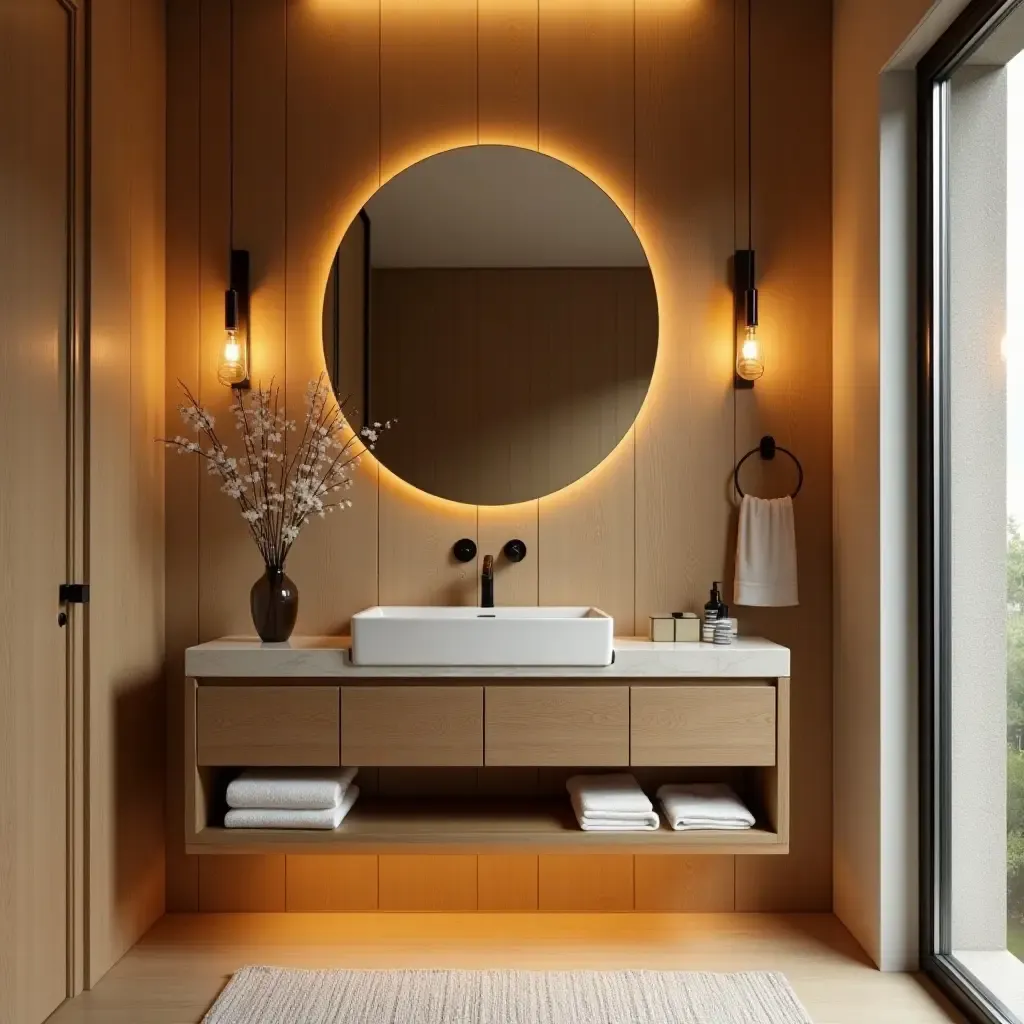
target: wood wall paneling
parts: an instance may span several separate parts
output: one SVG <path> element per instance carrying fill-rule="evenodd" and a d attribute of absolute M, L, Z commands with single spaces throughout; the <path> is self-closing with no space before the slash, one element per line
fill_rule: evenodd
<path fill-rule="evenodd" d="M 594 855 L 558 855 L 539 856 L 539 909 L 543 911 L 564 912 L 606 912 L 629 911 L 634 910 L 634 857 L 629 855 L 608 854 Z"/>
<path fill-rule="evenodd" d="M 252 87 L 251 62 L 261 54 L 269 61 L 268 74 L 272 79 L 284 56 L 277 62 L 259 28 L 242 30 L 238 19 L 249 17 L 250 6 L 240 7 L 233 27 L 230 0 L 217 0 L 200 5 L 201 43 L 199 52 L 201 165 L 199 178 L 200 198 L 199 251 L 200 368 L 199 397 L 216 418 L 222 440 L 235 450 L 237 445 L 231 408 L 233 394 L 216 379 L 224 337 L 224 294 L 228 281 L 228 263 L 232 240 L 231 33 L 236 30 L 236 75 Z M 219 491 L 220 482 L 202 470 L 199 477 L 199 623 L 200 641 L 227 634 L 252 634 L 247 591 L 263 569 L 260 557 L 240 519 L 237 506 Z M 204 858 L 199 868 L 198 895 L 200 909 L 284 909 L 284 858 L 280 857 L 280 900 L 273 898 L 268 883 L 277 862 L 268 858 L 244 857 L 233 865 L 214 865 Z M 250 125 L 255 113 L 246 98 L 235 94 L 236 167 L 245 147 L 256 143 Z M 254 241 L 260 243 L 260 225 L 245 223 L 254 213 L 244 185 L 235 210 L 235 229 L 257 231 Z M 273 361 L 274 337 L 254 339 L 253 352 L 265 346 Z M 273 124 L 272 108 L 267 130 L 282 145 L 282 126 Z M 274 190 L 271 186 L 267 232 L 273 230 Z M 258 265 L 265 265 L 268 255 L 258 249 L 249 256 Z M 266 18 L 267 6 L 255 5 L 251 10 L 253 19 Z"/>
<path fill-rule="evenodd" d="M 175 437 L 182 429 L 177 407 L 182 398 L 178 380 L 198 385 L 200 364 L 199 266 L 200 211 L 200 80 L 193 59 L 200 49 L 200 0 L 181 0 L 167 18 L 167 103 L 166 286 L 170 298 L 166 310 L 166 410 L 164 436 Z M 198 860 L 184 854 L 181 742 L 183 723 L 180 694 L 185 648 L 199 642 L 199 461 L 173 456 L 165 458 L 165 557 L 166 571 L 165 634 L 165 677 L 167 720 L 166 763 L 167 909 L 190 913 L 198 910 Z"/>
<path fill-rule="evenodd" d="M 322 334 L 322 307 L 325 285 L 338 245 L 352 219 L 379 183 L 379 68 L 381 19 L 379 0 L 347 0 L 343 4 L 287 3 L 286 278 L 287 399 L 290 417 L 301 420 L 307 384 L 325 370 Z M 354 507 L 309 525 L 290 556 L 287 569 L 300 590 L 298 631 L 304 633 L 348 632 L 351 614 L 378 603 L 378 530 L 377 467 L 371 460 L 358 467 L 351 496 Z"/>
<path fill-rule="evenodd" d="M 632 222 L 634 218 L 634 159 L 635 49 L 633 5 L 615 0 L 539 0 L 539 150 L 569 163 L 590 176 L 611 196 Z"/>
<path fill-rule="evenodd" d="M 229 856 L 204 856 L 199 858 L 199 900 L 201 911 L 214 913 L 251 912 L 284 912 L 287 908 L 286 855 L 233 855 Z"/>
<path fill-rule="evenodd" d="M 539 6 L 536 0 L 481 0 L 478 4 L 478 68 L 479 142 L 509 144 L 537 150 L 539 144 L 538 102 L 539 98 L 538 59 Z"/>
<path fill-rule="evenodd" d="M 164 432 L 165 283 L 164 279 L 165 155 L 164 7 L 151 0 L 124 1 L 91 9 L 92 68 L 90 153 L 92 217 L 90 295 L 91 336 L 89 573 L 92 595 L 89 613 L 89 878 L 86 983 L 95 983 L 163 912 L 165 902 L 163 805 L 158 795 L 164 789 L 164 453 L 154 440 Z"/>
<path fill-rule="evenodd" d="M 477 857 L 473 855 L 400 855 L 379 856 L 379 909 L 389 911 L 422 912 L 464 912 L 477 910 Z"/>
<path fill-rule="evenodd" d="M 290 912 L 345 912 L 372 911 L 378 909 L 378 859 L 376 855 L 288 855 L 286 859 L 286 909 Z"/>
<path fill-rule="evenodd" d="M 131 118 L 115 98 L 131 94 L 131 26 L 129 5 L 120 3 L 95 11 L 90 30 L 94 36 L 92 88 L 94 97 L 91 131 L 92 219 L 105 227 L 91 238 L 90 269 L 91 405 L 104 413 L 90 417 L 90 447 L 94 459 L 101 458 L 104 475 L 119 485 L 95 488 L 90 495 L 90 549 L 107 544 L 110 532 L 121 538 L 132 535 L 123 486 L 131 480 L 130 404 L 123 401 L 131 389 L 131 306 L 128 297 L 131 279 Z M 116 745 L 115 693 L 111 692 L 111 659 L 124 657 L 123 623 L 130 621 L 134 598 L 125 560 L 112 558 L 90 563 L 90 583 L 96 594 L 89 608 L 89 673 L 103 682 L 92 681 L 89 690 L 89 734 L 91 783 L 89 789 L 89 895 L 102 906 L 113 902 L 116 883 L 112 850 L 116 844 L 117 786 L 109 771 L 110 755 Z M 93 962 L 109 956 L 115 943 L 107 921 L 89 916 L 87 976 L 91 985 L 102 973 Z M 98 479 L 95 461 L 91 478 Z"/>
<path fill-rule="evenodd" d="M 278 80 L 286 57 L 284 169 L 272 155 L 241 190 L 266 195 L 271 214 L 264 223 L 250 207 L 252 261 L 266 270 L 265 339 L 254 339 L 254 363 L 283 353 L 290 414 L 299 413 L 307 380 L 323 369 L 321 316 L 324 284 L 343 231 L 381 180 L 429 152 L 481 140 L 529 145 L 576 164 L 604 187 L 634 222 L 653 269 L 659 300 L 660 344 L 652 389 L 631 432 L 603 464 L 565 491 L 520 506 L 488 508 L 442 502 L 416 491 L 369 462 L 360 468 L 353 511 L 309 528 L 287 566 L 300 588 L 300 632 L 346 631 L 351 613 L 379 601 L 467 603 L 477 600 L 479 566 L 451 562 L 450 545 L 462 535 L 476 538 L 483 556 L 517 535 L 530 547 L 526 562 L 498 569 L 498 602 L 597 604 L 616 617 L 618 633 L 645 632 L 649 613 L 702 605 L 711 579 L 730 579 L 735 520 L 727 484 L 735 456 L 768 430 L 796 446 L 809 476 L 797 507 L 803 608 L 788 610 L 738 610 L 744 631 L 788 641 L 795 654 L 793 855 L 780 858 L 693 858 L 710 881 L 697 885 L 692 867 L 667 859 L 634 867 L 632 857 L 539 858 L 537 905 L 582 909 L 633 906 L 654 906 L 660 889 L 674 907 L 701 896 L 724 904 L 730 870 L 735 872 L 736 909 L 827 909 L 829 878 L 830 657 L 828 283 L 828 3 L 783 3 L 779 17 L 755 23 L 755 48 L 787 74 L 759 77 L 755 146 L 762 150 L 755 215 L 769 371 L 753 393 L 732 392 L 733 318 L 728 261 L 745 225 L 742 110 L 744 26 L 727 0 L 698 5 L 602 0 L 479 1 L 458 0 L 428 11 L 411 0 L 357 0 L 343 4 L 287 3 L 282 22 L 273 2 L 235 6 L 239 41 L 268 57 L 268 79 Z M 201 216 L 168 251 L 173 315 L 185 337 L 168 357 L 168 369 L 197 362 L 200 327 L 204 386 L 211 379 L 226 264 L 226 0 L 202 7 L 202 98 L 201 125 L 194 88 L 172 99 L 171 126 L 186 147 L 169 161 L 175 209 L 200 205 Z M 184 571 L 168 589 L 168 600 L 200 605 L 200 616 L 180 615 L 177 637 L 250 631 L 246 593 L 260 567 L 241 553 L 244 537 L 222 495 L 204 482 L 196 505 L 185 469 L 182 495 L 169 496 L 168 508 L 187 510 L 175 547 L 189 560 L 188 509 L 193 507 L 202 532 L 194 577 Z M 381 906 L 414 906 L 415 879 L 439 877 L 451 907 L 486 905 L 494 866 L 467 860 L 381 858 Z M 236 110 L 253 110 L 264 83 L 251 81 L 244 56 L 236 69 Z M 172 38 L 187 38 L 198 13 L 192 4 L 171 11 Z M 235 139 L 253 161 L 264 140 L 253 124 Z M 803 153 L 797 176 L 770 153 Z M 284 261 L 283 328 L 275 277 Z M 530 856 L 518 863 L 527 905 Z M 274 103 L 269 133 L 279 138 L 281 110 Z M 181 867 L 186 910 L 194 877 Z M 809 103 L 807 118 L 789 120 L 786 111 Z M 302 865 L 312 882 L 329 863 Z"/>
<path fill-rule="evenodd" d="M 729 559 L 731 507 L 727 485 L 733 462 L 733 303 L 727 267 L 733 248 L 733 15 L 732 4 L 666 5 L 655 0 L 637 0 L 636 49 L 637 71 L 636 228 L 650 261 L 658 293 L 660 338 L 654 381 L 636 425 L 636 632 L 646 636 L 651 613 L 702 608 L 712 579 L 721 579 Z"/>
<path fill-rule="evenodd" d="M 621 207 L 632 222 L 634 215 L 634 30 L 632 5 L 581 0 L 541 0 L 539 11 L 540 150 L 570 163 L 591 176 Z M 614 617 L 618 634 L 634 633 L 634 435 L 632 430 L 609 457 L 581 481 L 539 501 L 539 595 L 541 604 L 596 604 Z"/>
<path fill-rule="evenodd" d="M 533 606 L 539 604 L 538 585 L 538 523 L 539 501 L 531 501 L 512 505 L 478 506 L 477 540 L 478 546 L 477 576 L 482 568 L 482 560 L 488 553 L 494 556 L 494 593 L 496 606 Z M 503 553 L 504 544 L 513 539 L 523 540 L 527 548 L 527 557 L 518 563 L 510 562 Z"/>
<path fill-rule="evenodd" d="M 424 5 L 416 0 L 380 0 L 380 179 L 382 183 L 407 166 L 433 153 L 478 142 L 477 93 L 477 0 L 447 0 L 443 5 Z"/>
<path fill-rule="evenodd" d="M 743 911 L 830 910 L 832 905 L 832 734 L 831 289 L 831 69 L 829 51 L 814 42 L 831 35 L 831 7 L 785 0 L 768 13 L 754 4 L 754 184 L 754 228 L 759 260 L 761 331 L 766 347 L 766 374 L 754 390 L 736 395 L 737 450 L 742 455 L 767 431 L 798 455 L 805 470 L 805 485 L 795 504 L 799 558 L 801 609 L 736 609 L 744 631 L 772 637 L 792 648 L 792 772 L 790 855 L 778 858 L 739 858 L 736 870 L 736 908 Z M 760 493 L 770 497 L 788 491 L 794 484 L 791 468 L 782 463 L 764 468 Z M 776 55 L 783 50 L 811 54 L 792 75 L 775 74 Z M 794 124 L 783 111 L 800 103 L 801 124 Z"/>
<path fill-rule="evenodd" d="M 67 570 L 66 537 L 68 496 L 62 466 L 67 456 L 67 379 L 73 322 L 68 277 L 68 187 L 76 169 L 76 154 L 68 148 L 69 126 L 74 120 L 68 69 L 76 57 L 68 12 L 55 2 L 22 1 L 6 5 L 0 18 L 0 132 L 5 140 L 0 162 L 4 191 L 0 261 L 0 367 L 6 390 L 0 413 L 0 460 L 7 485 L 0 500 L 0 555 L 6 568 L 0 590 L 0 608 L 6 625 L 0 648 L 0 856 L 3 911 L 0 915 L 0 1020 L 36 1024 L 48 1017 L 67 995 L 69 941 L 66 879 L 69 868 L 67 818 L 68 784 L 68 631 L 56 628 L 56 590 Z"/>
<path fill-rule="evenodd" d="M 202 172 L 202 277 L 201 398 L 218 419 L 217 432 L 231 453 L 241 454 L 242 447 L 232 413 L 234 394 L 217 381 L 217 367 L 224 339 L 223 291 L 227 287 L 229 250 L 233 247 L 250 251 L 250 323 L 252 347 L 250 374 L 253 383 L 280 387 L 285 395 L 286 151 L 285 0 L 259 0 L 234 7 L 234 25 L 228 0 L 217 0 L 203 7 L 201 129 L 204 152 Z M 247 592 L 262 570 L 262 563 L 248 533 L 241 525 L 237 505 L 220 492 L 220 479 L 201 474 L 200 547 L 201 610 L 200 631 L 204 640 L 228 633 L 252 633 Z M 234 64 L 229 56 L 234 33 Z"/>
<path fill-rule="evenodd" d="M 539 860 L 536 855 L 513 854 L 509 855 L 478 855 L 477 862 L 478 901 L 477 909 L 482 912 L 510 912 L 533 911 L 538 910 Z"/>
<path fill-rule="evenodd" d="M 200 97 L 200 277 L 199 281 L 200 325 L 200 380 L 186 383 L 216 418 L 218 433 L 231 450 L 235 448 L 235 432 L 231 412 L 232 392 L 219 383 L 216 374 L 224 340 L 224 292 L 227 286 L 231 240 L 231 6 L 229 0 L 216 0 L 200 5 L 201 43 L 199 55 Z M 240 520 L 237 506 L 220 492 L 220 479 L 207 474 L 203 465 L 200 472 L 199 541 L 199 627 L 201 641 L 223 635 L 251 632 L 247 592 L 261 571 L 260 558 Z"/>
<path fill-rule="evenodd" d="M 735 863 L 742 858 L 710 856 L 643 855 L 634 857 L 635 889 L 635 910 L 639 912 L 675 913 L 680 912 L 706 913 L 727 912 L 735 909 Z"/>

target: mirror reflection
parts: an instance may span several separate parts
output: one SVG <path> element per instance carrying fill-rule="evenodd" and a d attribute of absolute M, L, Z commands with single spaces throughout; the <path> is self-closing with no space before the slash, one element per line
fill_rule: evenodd
<path fill-rule="evenodd" d="M 388 469 L 431 494 L 473 504 L 505 504 L 536 498 L 564 487 L 599 464 L 625 435 L 643 403 L 653 371 L 658 339 L 658 311 L 653 278 L 641 245 L 625 215 L 591 179 L 551 157 L 515 147 L 486 145 L 456 149 L 427 158 L 392 178 L 373 195 L 342 238 L 327 284 L 323 314 L 325 358 L 338 399 L 349 399 L 354 425 L 393 417 L 400 421 L 379 453 Z"/>

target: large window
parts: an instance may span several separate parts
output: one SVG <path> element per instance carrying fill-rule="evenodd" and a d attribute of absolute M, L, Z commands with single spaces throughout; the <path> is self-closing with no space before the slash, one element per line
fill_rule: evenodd
<path fill-rule="evenodd" d="M 921 317 L 921 533 L 924 826 L 923 948 L 927 970 L 981 1021 L 1024 1021 L 1024 56 L 1024 1 L 975 0 L 919 66 Z"/>

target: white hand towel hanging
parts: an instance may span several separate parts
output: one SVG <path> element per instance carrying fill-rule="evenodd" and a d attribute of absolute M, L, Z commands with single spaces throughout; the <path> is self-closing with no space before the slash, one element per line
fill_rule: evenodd
<path fill-rule="evenodd" d="M 797 559 L 793 503 L 790 497 L 764 499 L 744 495 L 740 509 L 733 600 L 735 604 L 750 606 L 793 606 L 798 604 Z"/>

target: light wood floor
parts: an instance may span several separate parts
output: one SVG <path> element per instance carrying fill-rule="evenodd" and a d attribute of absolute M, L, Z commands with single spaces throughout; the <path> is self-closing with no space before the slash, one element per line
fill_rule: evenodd
<path fill-rule="evenodd" d="M 196 1024 L 236 968 L 251 963 L 310 968 L 480 968 L 569 969 L 776 970 L 784 972 L 816 1024 L 927 1024 L 960 1020 L 915 976 L 877 973 L 847 931 L 830 915 L 689 914 L 685 915 L 518 915 L 294 914 L 174 915 L 166 917 L 90 992 L 62 1007 L 49 1024 Z"/>

